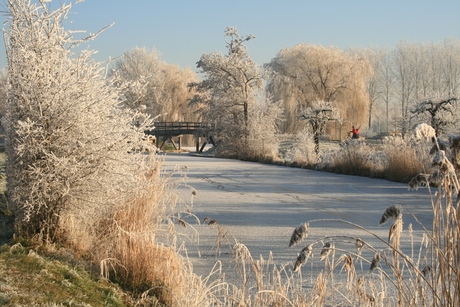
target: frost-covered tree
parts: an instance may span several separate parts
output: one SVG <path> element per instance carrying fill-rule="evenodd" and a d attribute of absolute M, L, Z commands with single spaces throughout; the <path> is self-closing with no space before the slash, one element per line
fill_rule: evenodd
<path fill-rule="evenodd" d="M 331 121 L 335 121 L 339 120 L 339 114 L 338 109 L 334 107 L 332 102 L 326 101 L 314 101 L 310 107 L 305 108 L 302 112 L 300 116 L 303 119 L 307 121 L 312 130 L 313 134 L 313 138 L 315 145 L 315 150 L 316 154 L 319 154 L 320 138 L 324 133 L 326 128 L 327 123 Z"/>
<path fill-rule="evenodd" d="M 198 104 L 201 108 L 200 112 L 204 120 L 216 124 L 217 137 L 220 141 L 219 147 L 229 154 L 236 143 L 241 145 L 236 150 L 240 153 L 245 146 L 249 146 L 248 141 L 251 113 L 258 97 L 259 91 L 262 87 L 262 73 L 260 69 L 251 59 L 244 43 L 254 38 L 254 35 L 241 36 L 235 28 L 227 27 L 225 35 L 228 53 L 224 55 L 217 53 L 203 54 L 197 64 L 203 75 L 203 81 L 190 85 L 200 93 L 191 101 L 192 105 Z"/>
<path fill-rule="evenodd" d="M 373 67 L 374 73 L 374 92 L 369 94 L 373 101 L 374 118 L 381 114 L 386 126 L 385 131 L 398 131 L 404 133 L 408 132 L 411 127 L 418 123 L 411 115 L 411 111 L 422 101 L 429 97 L 458 97 L 460 86 L 460 48 L 460 41 L 453 39 L 449 39 L 436 43 L 425 43 L 421 44 L 402 41 L 393 49 L 373 49 L 366 52 L 366 56 Z M 458 122 L 457 113 L 453 113 L 454 122 Z"/>
<path fill-rule="evenodd" d="M 63 22 L 67 17 L 72 5 L 63 5 L 55 10 L 50 10 L 46 0 L 33 4 L 28 0 L 10 0 L 8 4 L 9 16 L 4 32 L 10 84 L 6 112 L 3 122 L 6 130 L 7 180 L 9 203 L 15 215 L 17 231 L 26 236 L 38 235 L 45 240 L 53 240 L 58 235 L 65 235 L 64 229 L 72 225 L 63 225 L 63 220 L 71 221 L 81 229 L 98 223 L 115 207 L 120 204 L 137 188 L 141 157 L 132 150 L 141 145 L 146 122 L 133 126 L 137 119 L 135 114 L 120 107 L 120 95 L 105 77 L 103 67 L 91 59 L 92 51 L 84 50 L 75 55 L 72 51 L 84 40 L 73 38 L 74 33 L 63 29 Z"/>
<path fill-rule="evenodd" d="M 194 93 L 190 92 L 187 86 L 190 82 L 195 82 L 199 79 L 191 69 L 183 69 L 178 66 L 169 64 L 161 60 L 160 54 L 155 50 L 148 50 L 145 48 L 136 47 L 131 50 L 126 51 L 123 56 L 115 62 L 113 73 L 116 77 L 118 86 L 122 89 L 127 107 L 155 116 L 162 115 L 161 120 L 170 121 L 192 121 L 196 117 L 191 109 L 188 107 L 187 102 L 193 97 Z"/>
<path fill-rule="evenodd" d="M 366 91 L 369 99 L 368 120 L 368 126 L 370 130 L 373 125 L 373 116 L 375 112 L 374 108 L 378 99 L 385 93 L 379 88 L 381 75 L 383 68 L 384 63 L 383 60 L 385 53 L 382 49 L 372 48 L 369 49 L 358 49 L 353 51 L 353 53 L 359 56 L 364 58 L 368 61 L 372 68 L 373 74 L 368 74 L 365 81 L 366 87 Z"/>
<path fill-rule="evenodd" d="M 410 111 L 416 116 L 422 117 L 424 116 L 428 118 L 430 126 L 433 128 L 438 137 L 448 126 L 453 124 L 457 120 L 454 115 L 456 112 L 456 106 L 457 98 L 450 98 L 448 99 L 430 99 L 424 100 L 416 104 L 416 106 Z"/>

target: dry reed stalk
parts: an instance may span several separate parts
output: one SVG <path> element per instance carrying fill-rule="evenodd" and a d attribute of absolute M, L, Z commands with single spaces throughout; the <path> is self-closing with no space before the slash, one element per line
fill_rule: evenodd
<path fill-rule="evenodd" d="M 311 306 L 324 306 L 327 295 L 327 289 L 328 291 L 327 282 L 327 277 L 326 279 L 321 271 L 318 275 L 311 294 Z"/>
<path fill-rule="evenodd" d="M 350 290 L 355 282 L 356 274 L 356 269 L 351 255 L 343 254 L 339 259 L 338 261 L 343 263 L 342 270 L 345 270 L 347 274 L 347 288 Z"/>
<path fill-rule="evenodd" d="M 417 153 L 413 145 L 410 141 L 401 140 L 400 142 L 395 142 L 395 144 L 388 144 L 385 148 L 386 155 L 387 161 L 386 165 L 383 171 L 386 178 L 394 181 L 407 182 L 417 174 L 419 173 L 421 169 L 424 169 L 424 162 L 419 160 Z"/>

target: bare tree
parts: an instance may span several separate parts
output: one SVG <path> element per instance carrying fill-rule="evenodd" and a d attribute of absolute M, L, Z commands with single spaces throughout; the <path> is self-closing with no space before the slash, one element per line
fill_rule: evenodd
<path fill-rule="evenodd" d="M 393 95 L 392 97 L 395 77 L 394 79 L 393 67 L 392 54 L 390 50 L 382 49 L 371 49 L 371 51 L 367 52 L 367 56 L 373 68 L 374 72 L 373 76 L 371 77 L 372 89 L 369 88 L 369 96 L 372 102 L 372 110 L 381 109 L 384 115 L 384 119 L 385 126 L 384 131 L 389 133 L 390 113 L 390 105 L 393 101 Z"/>

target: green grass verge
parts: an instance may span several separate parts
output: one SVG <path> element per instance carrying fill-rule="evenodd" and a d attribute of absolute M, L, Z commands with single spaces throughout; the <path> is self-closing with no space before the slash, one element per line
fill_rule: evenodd
<path fill-rule="evenodd" d="M 118 306 L 126 306 L 122 292 L 117 286 L 103 279 L 92 276 L 80 266 L 72 264 L 57 253 L 46 256 L 41 255 L 30 249 L 23 247 L 20 243 L 12 246 L 4 245 L 0 249 L 0 305 L 5 306 Z"/>

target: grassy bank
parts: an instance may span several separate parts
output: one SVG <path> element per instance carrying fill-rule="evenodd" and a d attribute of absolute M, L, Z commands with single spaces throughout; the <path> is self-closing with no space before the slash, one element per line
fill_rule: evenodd
<path fill-rule="evenodd" d="M 71 255 L 65 251 L 36 251 L 31 247 L 25 247 L 19 243 L 11 246 L 3 245 L 0 249 L 0 304 L 4 306 L 30 306 L 34 305 L 45 306 L 126 306 L 126 297 L 120 288 L 104 279 L 97 278 L 88 273 L 82 265 L 75 262 Z"/>

